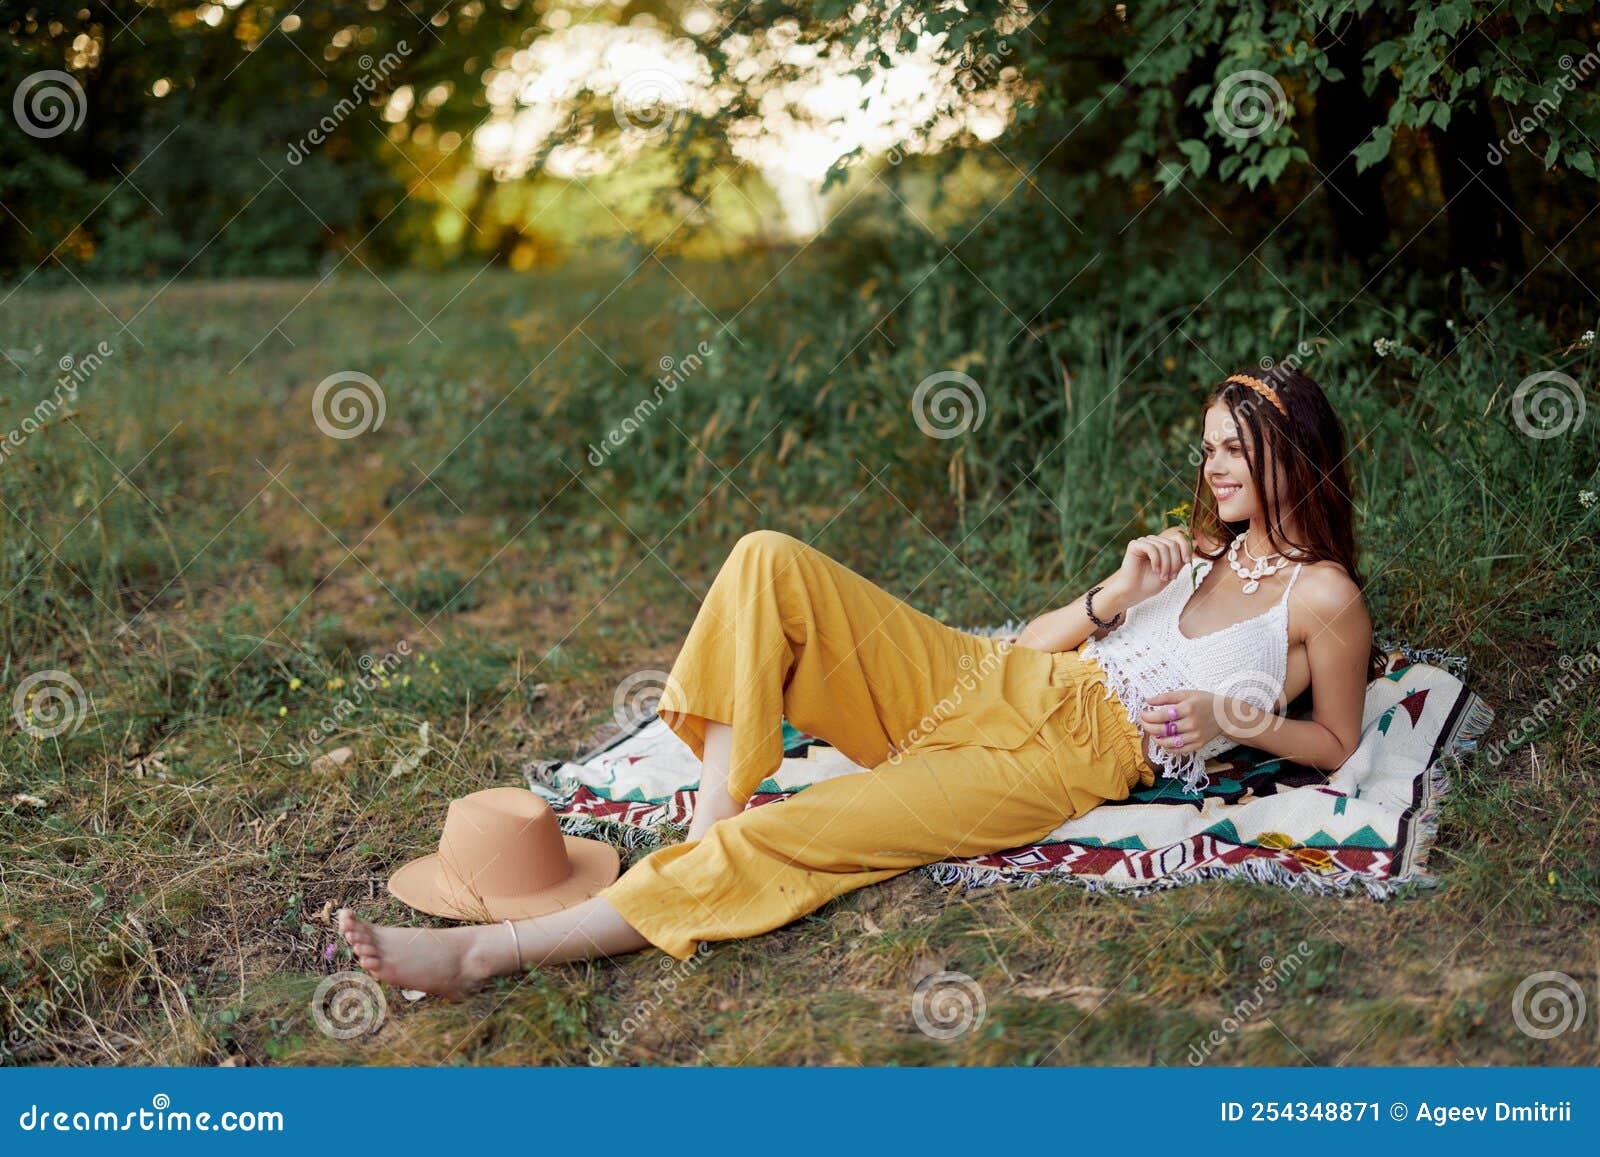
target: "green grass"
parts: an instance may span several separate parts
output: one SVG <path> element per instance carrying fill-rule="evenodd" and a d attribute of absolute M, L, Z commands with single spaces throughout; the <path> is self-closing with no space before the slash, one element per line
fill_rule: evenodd
<path fill-rule="evenodd" d="M 0 720 L 3 1040 L 21 1063 L 589 1063 L 594 1044 L 635 1018 L 609 1063 L 1181 1064 L 1261 978 L 1259 959 L 1308 942 L 1310 963 L 1210 1054 L 1208 1064 L 1595 1063 L 1600 741 L 1592 682 L 1562 693 L 1558 714 L 1496 767 L 1481 758 L 1458 772 L 1432 862 L 1442 886 L 1382 904 L 1219 882 L 1131 900 L 1054 887 L 952 894 L 914 875 L 846 897 L 781 931 L 698 957 L 662 1002 L 660 954 L 553 969 L 453 1005 L 391 997 L 382 1031 L 343 1042 L 319 1033 L 308 1011 L 340 903 L 389 921 L 418 919 L 382 889 L 391 869 L 434 842 L 446 801 L 581 746 L 627 673 L 668 665 L 723 554 L 742 531 L 766 525 L 799 533 L 948 622 L 997 621 L 1059 604 L 1186 495 L 1199 392 L 1216 371 L 1315 340 L 1314 374 L 1348 416 L 1374 617 L 1413 642 L 1471 652 L 1471 681 L 1508 725 L 1558 688 L 1557 658 L 1595 647 L 1595 521 L 1596 415 L 1557 439 L 1522 436 L 1506 408 L 1519 378 L 1552 367 L 1591 381 L 1595 355 L 1466 292 L 1452 331 L 1416 286 L 1361 299 L 1332 339 L 1315 328 L 1350 288 L 1302 278 L 1304 312 L 1267 309 L 1249 285 L 1218 292 L 1175 338 L 1169 324 L 1202 298 L 1197 271 L 1122 289 L 1120 314 L 1096 308 L 1092 278 L 1030 335 L 1017 330 L 1051 295 L 1017 271 L 1001 308 L 951 266 L 919 283 L 916 260 L 868 279 L 822 247 L 773 282 L 788 255 L 731 265 L 649 264 L 621 283 L 622 269 L 210 284 L 16 293 L 5 306 L 6 348 L 38 352 L 0 369 L 0 427 L 12 428 L 49 392 L 57 358 L 112 344 L 71 408 L 0 463 L 3 694 L 45 669 L 71 673 L 88 707 L 77 728 L 41 741 Z M 1524 975 L 1564 970 L 1586 987 L 1591 1013 L 1583 1031 L 1537 1042 L 1511 1022 L 1510 995 Z M 925 375 L 954 366 L 984 383 L 986 424 L 964 439 L 930 440 L 911 421 L 909 396 Z M 911 1004 L 918 979 L 944 969 L 972 975 L 988 1006 L 980 1029 L 946 1043 L 917 1030 Z M 372 374 L 386 395 L 383 425 L 348 441 L 325 437 L 311 419 L 316 383 L 343 369 Z M 587 449 L 632 412 L 667 356 L 680 363 L 703 340 L 715 349 L 600 468 Z M 365 667 L 405 643 L 410 651 L 383 686 L 307 743 Z M 331 769 L 301 759 L 342 745 L 354 758 Z M 1399 356 L 1375 357 L 1377 335 L 1405 343 Z"/>

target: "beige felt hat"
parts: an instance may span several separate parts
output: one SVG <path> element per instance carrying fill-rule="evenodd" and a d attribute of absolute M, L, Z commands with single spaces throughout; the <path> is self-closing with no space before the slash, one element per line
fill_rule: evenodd
<path fill-rule="evenodd" d="M 389 892 L 410 906 L 434 915 L 479 922 L 529 918 L 568 907 L 588 898 L 617 879 L 620 865 L 617 849 L 601 841 L 562 834 L 555 813 L 541 797 L 523 788 L 503 787 L 480 791 L 450 802 L 437 853 L 418 858 L 399 869 L 388 882 Z"/>

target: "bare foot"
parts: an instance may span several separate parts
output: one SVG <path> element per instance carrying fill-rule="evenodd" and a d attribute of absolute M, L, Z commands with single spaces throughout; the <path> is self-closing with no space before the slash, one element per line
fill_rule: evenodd
<path fill-rule="evenodd" d="M 744 810 L 743 805 L 733 800 L 724 787 L 715 787 L 696 791 L 694 809 L 685 841 L 693 841 L 704 837 L 714 823 L 739 814 Z"/>
<path fill-rule="evenodd" d="M 458 997 L 467 995 L 485 983 L 492 975 L 476 950 L 478 939 L 476 927 L 436 930 L 375 925 L 356 916 L 347 908 L 337 912 L 338 927 L 363 968 L 378 980 L 401 988 L 416 989 L 441 996 Z"/>

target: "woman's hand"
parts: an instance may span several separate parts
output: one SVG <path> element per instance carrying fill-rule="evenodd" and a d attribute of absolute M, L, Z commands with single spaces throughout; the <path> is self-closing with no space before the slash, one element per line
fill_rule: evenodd
<path fill-rule="evenodd" d="M 1223 733 L 1222 721 L 1223 697 L 1190 688 L 1160 693 L 1145 700 L 1146 706 L 1139 714 L 1139 724 L 1144 733 L 1161 746 L 1176 752 L 1192 752 L 1204 746 Z"/>
<path fill-rule="evenodd" d="M 1141 602 L 1159 592 L 1180 572 L 1193 555 L 1192 545 L 1182 527 L 1172 527 L 1160 534 L 1140 537 L 1128 543 L 1122 564 L 1114 580 L 1127 595 L 1129 604 Z"/>

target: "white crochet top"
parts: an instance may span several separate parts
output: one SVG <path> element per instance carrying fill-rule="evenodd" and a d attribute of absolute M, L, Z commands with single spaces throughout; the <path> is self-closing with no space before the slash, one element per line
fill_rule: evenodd
<path fill-rule="evenodd" d="M 1158 593 L 1126 609 L 1124 621 L 1103 639 L 1089 639 L 1078 652 L 1081 659 L 1094 658 L 1107 673 L 1109 699 L 1113 690 L 1135 724 L 1147 698 L 1170 690 L 1195 689 L 1242 700 L 1275 713 L 1286 677 L 1288 646 L 1288 595 L 1303 565 L 1297 563 L 1281 598 L 1264 612 L 1194 639 L 1180 633 L 1179 618 L 1191 595 L 1211 570 L 1212 559 L 1195 559 Z M 1205 762 L 1238 743 L 1223 733 L 1192 753 L 1172 750 L 1147 737 L 1146 746 L 1150 758 L 1196 793 L 1206 782 Z"/>

